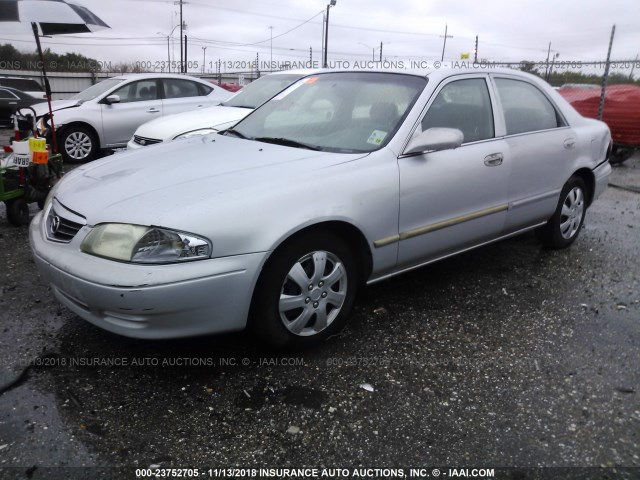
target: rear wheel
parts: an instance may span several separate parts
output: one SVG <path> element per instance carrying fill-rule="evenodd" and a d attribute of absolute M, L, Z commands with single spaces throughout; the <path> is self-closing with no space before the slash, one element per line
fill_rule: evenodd
<path fill-rule="evenodd" d="M 536 230 L 538 238 L 544 246 L 556 249 L 566 248 L 576 240 L 582 227 L 587 207 L 587 190 L 584 180 L 578 176 L 572 176 L 562 189 L 559 202 L 555 212 L 547 224 Z"/>
<path fill-rule="evenodd" d="M 263 339 L 273 346 L 288 348 L 305 348 L 316 344 L 341 330 L 346 323 L 354 302 L 358 281 L 357 267 L 350 249 L 340 238 L 328 233 L 318 233 L 297 238 L 278 249 L 265 265 L 255 291 L 251 317 L 253 329 Z"/>
<path fill-rule="evenodd" d="M 7 218 L 10 224 L 15 226 L 19 226 L 28 225 L 30 221 L 28 204 L 21 198 L 16 198 L 6 202 Z"/>

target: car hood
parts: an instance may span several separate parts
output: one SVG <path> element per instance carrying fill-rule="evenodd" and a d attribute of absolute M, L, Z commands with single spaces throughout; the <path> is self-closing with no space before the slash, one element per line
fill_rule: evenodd
<path fill-rule="evenodd" d="M 207 128 L 213 128 L 233 122 L 235 123 L 253 111 L 252 109 L 246 108 L 219 106 L 215 106 L 177 114 L 161 117 L 148 122 L 138 127 L 134 135 L 146 138 L 162 140 L 165 141 L 174 139 L 177 136 L 195 130 Z"/>
<path fill-rule="evenodd" d="M 67 208 L 84 216 L 90 225 L 108 222 L 116 222 L 146 225 L 168 226 L 188 230 L 202 221 L 203 212 L 219 208 L 227 210 L 248 200 L 258 202 L 263 198 L 278 195 L 297 177 L 310 179 L 316 171 L 355 160 L 368 154 L 350 154 L 323 152 L 275 145 L 212 134 L 152 146 L 139 150 L 123 152 L 80 167 L 65 176 L 56 188 L 55 198 Z"/>
<path fill-rule="evenodd" d="M 79 107 L 82 104 L 79 100 L 75 99 L 73 100 L 56 100 L 51 102 L 52 111 L 57 111 L 69 108 Z M 44 102 L 33 105 L 37 118 L 49 112 L 48 102 Z"/>

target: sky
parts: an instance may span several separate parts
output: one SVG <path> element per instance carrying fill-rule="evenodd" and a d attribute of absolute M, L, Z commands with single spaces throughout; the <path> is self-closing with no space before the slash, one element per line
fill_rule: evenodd
<path fill-rule="evenodd" d="M 382 56 L 387 62 L 441 60 L 446 25 L 448 35 L 444 57 L 446 62 L 459 60 L 462 53 L 470 53 L 472 59 L 476 34 L 479 40 L 478 58 L 496 62 L 545 61 L 551 42 L 551 55 L 557 55 L 557 62 L 602 61 L 606 58 L 612 25 L 617 25 L 611 58 L 618 60 L 633 60 L 640 51 L 640 0 L 579 0 L 487 0 L 480 2 L 457 0 L 338 0 L 330 10 L 328 59 L 334 62 L 362 62 L 378 58 L 382 41 Z M 320 63 L 324 11 L 327 5 L 326 0 L 187 0 L 183 6 L 183 19 L 187 26 L 189 71 L 202 71 L 203 61 L 207 72 L 216 72 L 216 61 L 220 60 L 222 72 L 240 70 L 258 56 L 261 63 L 305 62 L 311 59 Z M 174 27 L 179 25 L 179 6 L 172 0 L 78 0 L 112 28 L 89 34 L 60 36 L 43 39 L 43 46 L 57 53 L 77 52 L 105 63 L 134 62 L 160 69 L 168 58 L 179 61 L 178 27 L 167 45 L 167 38 Z M 0 23 L 0 43 L 11 43 L 22 52 L 35 49 L 34 39 L 30 34 L 12 35 L 4 32 Z"/>

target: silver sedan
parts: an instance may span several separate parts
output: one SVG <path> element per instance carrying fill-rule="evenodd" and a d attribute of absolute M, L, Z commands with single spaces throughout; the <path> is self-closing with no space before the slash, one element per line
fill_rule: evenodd
<path fill-rule="evenodd" d="M 59 182 L 30 226 L 30 242 L 36 264 L 60 302 L 93 324 L 121 335 L 144 338 L 180 337 L 252 328 L 266 341 L 278 346 L 301 347 L 312 345 L 339 331 L 347 322 L 358 287 L 535 228 L 541 241 L 550 248 L 565 248 L 577 239 L 588 207 L 606 187 L 609 175 L 610 132 L 604 123 L 582 117 L 547 84 L 537 77 L 510 70 L 474 71 L 444 70 L 428 72 L 325 71 L 301 78 L 226 132 L 173 142 L 153 148 L 124 153 L 76 169 Z"/>

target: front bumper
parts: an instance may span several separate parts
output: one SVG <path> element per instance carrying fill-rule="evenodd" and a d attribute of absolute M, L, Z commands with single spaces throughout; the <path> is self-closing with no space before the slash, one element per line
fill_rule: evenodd
<path fill-rule="evenodd" d="M 103 259 L 82 253 L 78 247 L 90 229 L 84 226 L 68 245 L 47 240 L 44 233 L 44 214 L 40 213 L 33 220 L 30 227 L 30 243 L 33 256 L 38 269 L 59 301 L 82 318 L 97 326 L 114 333 L 130 337 L 153 339 L 195 336 L 243 329 L 246 324 L 252 293 L 266 254 L 260 253 L 166 265 L 135 265 Z"/>

